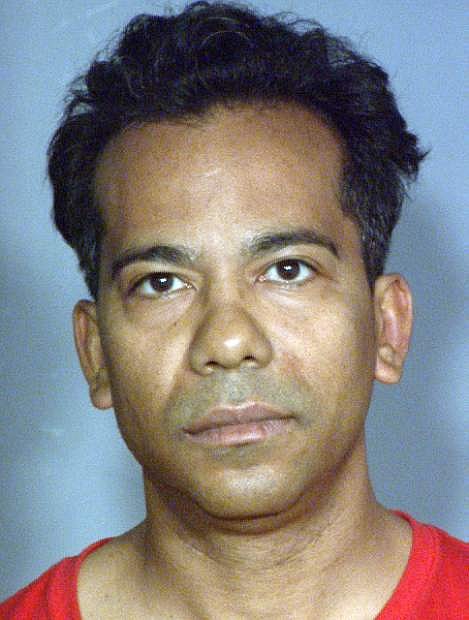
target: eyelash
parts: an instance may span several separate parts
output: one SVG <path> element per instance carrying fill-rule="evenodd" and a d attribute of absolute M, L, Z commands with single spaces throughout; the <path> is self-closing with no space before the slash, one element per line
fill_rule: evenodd
<path fill-rule="evenodd" d="M 312 264 L 300 259 L 284 259 L 274 263 L 268 267 L 260 277 L 260 281 L 269 281 L 274 282 L 280 285 L 291 287 L 293 286 L 297 287 L 312 279 L 317 270 Z M 278 279 L 278 280 L 266 278 L 266 275 L 270 270 L 293 263 L 298 265 L 300 274 L 304 267 L 311 272 L 309 276 L 304 278 L 298 282 Z M 131 288 L 128 295 L 131 296 L 137 292 L 139 288 L 153 280 L 159 280 L 165 278 L 174 282 L 175 279 L 180 281 L 183 285 L 177 288 L 176 291 L 189 287 L 189 285 L 181 278 L 169 272 L 154 272 L 138 280 Z M 143 294 L 143 296 L 149 298 L 156 297 L 163 297 L 171 295 L 174 291 L 155 291 L 152 293 Z"/>

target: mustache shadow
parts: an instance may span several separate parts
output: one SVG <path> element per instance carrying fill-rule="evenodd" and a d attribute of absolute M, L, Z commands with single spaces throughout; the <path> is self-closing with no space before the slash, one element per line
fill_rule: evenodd
<path fill-rule="evenodd" d="M 272 376 L 272 371 L 264 373 L 250 369 L 241 369 L 235 373 L 228 373 L 224 371 L 216 372 L 205 378 L 203 382 L 196 387 L 189 390 L 176 390 L 176 394 L 166 404 L 166 413 L 178 426 L 190 424 L 208 414 L 211 409 L 222 406 L 235 406 L 250 402 L 260 402 L 294 415 L 302 412 L 306 407 L 310 407 L 312 398 L 311 389 L 297 381 L 291 376 Z"/>

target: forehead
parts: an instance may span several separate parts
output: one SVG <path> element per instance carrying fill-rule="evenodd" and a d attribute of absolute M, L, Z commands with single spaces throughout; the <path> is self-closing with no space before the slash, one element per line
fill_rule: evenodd
<path fill-rule="evenodd" d="M 342 224 L 344 217 L 339 205 L 339 198 L 343 151 L 339 136 L 319 118 L 307 110 L 293 105 L 271 108 L 246 106 L 233 109 L 219 108 L 197 123 L 179 122 L 165 122 L 149 124 L 126 130 L 108 145 L 99 163 L 96 178 L 97 198 L 105 220 L 106 244 L 124 246 L 134 243 L 137 236 L 142 242 L 150 242 L 155 235 L 184 235 L 184 231 L 196 233 L 199 224 L 204 228 L 206 238 L 216 228 L 222 218 L 233 234 L 241 236 L 250 228 L 254 234 L 265 222 L 265 228 L 313 225 L 328 234 Z"/>

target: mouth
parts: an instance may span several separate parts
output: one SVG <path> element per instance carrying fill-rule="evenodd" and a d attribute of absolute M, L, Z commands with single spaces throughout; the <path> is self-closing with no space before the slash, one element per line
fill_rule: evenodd
<path fill-rule="evenodd" d="M 184 430 L 186 435 L 192 442 L 204 445 L 224 447 L 238 446 L 262 442 L 271 438 L 291 431 L 297 423 L 293 416 L 260 403 L 251 403 L 240 406 L 219 407 L 212 409 L 206 417 L 196 421 Z"/>

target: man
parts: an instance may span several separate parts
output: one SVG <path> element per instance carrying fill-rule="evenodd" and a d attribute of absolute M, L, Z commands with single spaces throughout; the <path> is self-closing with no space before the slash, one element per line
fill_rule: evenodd
<path fill-rule="evenodd" d="M 407 182 L 415 176 L 423 156 L 395 105 L 385 73 L 313 24 L 306 30 L 229 5 L 196 3 L 175 17 L 141 16 L 131 22 L 111 56 L 96 61 L 75 88 L 49 152 L 49 170 L 54 192 L 55 222 L 66 240 L 77 252 L 93 301 L 79 301 L 74 312 L 76 346 L 95 407 L 114 408 L 121 433 L 143 470 L 147 513 L 145 521 L 122 536 L 94 544 L 77 557 L 64 560 L 0 607 L 1 618 L 328 619 L 464 618 L 468 547 L 437 529 L 383 508 L 374 497 L 367 472 L 364 426 L 374 379 L 389 384 L 400 380 L 413 322 L 411 294 L 402 275 L 382 273 L 391 233 L 398 218 Z"/>

